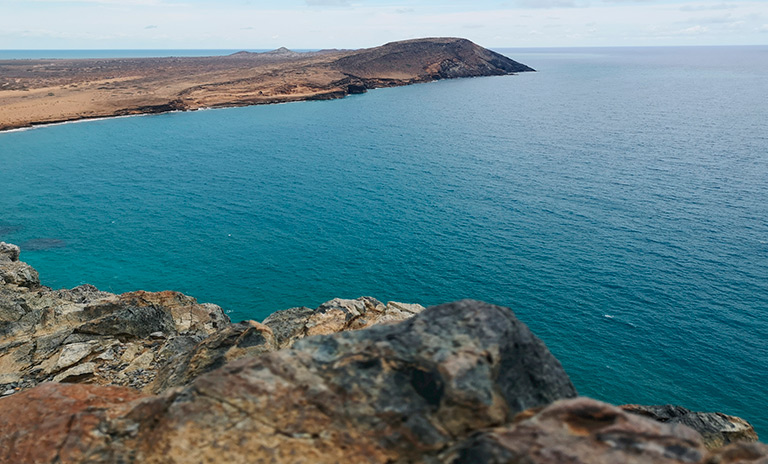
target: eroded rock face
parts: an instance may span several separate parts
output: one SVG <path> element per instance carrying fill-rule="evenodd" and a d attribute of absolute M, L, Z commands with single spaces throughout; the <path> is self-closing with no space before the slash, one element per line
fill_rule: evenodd
<path fill-rule="evenodd" d="M 504 427 L 478 432 L 460 443 L 441 456 L 441 462 L 455 464 L 485 463 L 492 464 L 514 463 L 539 464 L 609 464 L 617 463 L 632 464 L 649 463 L 668 464 L 699 463 L 704 459 L 706 452 L 698 434 L 687 427 L 651 421 L 629 413 L 610 405 L 586 398 L 579 398 L 556 402 L 520 421 Z"/>
<path fill-rule="evenodd" d="M 194 299 L 176 292 L 135 292 L 119 295 L 103 292 L 88 284 L 69 290 L 54 290 L 40 285 L 36 271 L 19 260 L 19 247 L 0 242 L 0 395 L 9 395 L 47 381 L 127 386 L 144 389 L 155 377 L 159 361 L 187 351 L 188 346 L 174 341 L 180 337 L 200 341 L 229 324 L 229 320 L 219 306 L 196 303 Z"/>
<path fill-rule="evenodd" d="M 750 425 L 740 419 L 720 414 L 695 413 L 679 407 L 625 406 L 621 409 L 577 395 L 559 362 L 509 309 L 469 300 L 429 308 L 392 302 L 384 304 L 370 297 L 331 300 L 315 309 L 295 308 L 273 314 L 262 324 L 253 321 L 231 324 L 218 306 L 202 304 L 177 292 L 109 294 L 87 285 L 57 292 L 24 279 L 0 281 L 0 424 L 0 463 L 115 463 L 386 462 L 471 463 L 631 463 L 768 464 L 768 446 L 742 441 L 757 439 Z M 0 273 L 21 268 L 17 248 L 0 242 Z M 740 443 L 707 451 L 733 440 Z"/>
<path fill-rule="evenodd" d="M 314 310 L 305 307 L 293 308 L 287 310 L 275 312 L 264 320 L 264 324 L 270 327 L 274 332 L 279 349 L 292 346 L 295 341 L 308 336 L 330 334 L 348 330 L 358 330 L 380 324 L 400 322 L 407 319 L 424 310 L 422 305 L 390 302 L 385 305 L 376 299 L 369 297 L 362 297 L 355 300 L 341 299 L 337 298 L 324 303 Z"/>
<path fill-rule="evenodd" d="M 651 418 L 660 422 L 674 424 L 683 424 L 699 432 L 703 437 L 705 445 L 710 449 L 720 448 L 730 443 L 739 442 L 756 442 L 758 437 L 752 425 L 740 418 L 720 413 L 710 413 L 694 412 L 680 406 L 666 405 L 653 406 L 633 405 L 622 405 L 621 408 L 627 412 Z"/>
<path fill-rule="evenodd" d="M 114 387 L 104 387 L 88 385 L 72 385 L 47 383 L 28 391 L 0 400 L 0 463 L 70 463 L 85 462 L 84 457 L 92 446 L 106 446 L 105 438 L 98 428 L 107 422 L 110 417 L 120 416 L 134 407 L 132 402 L 142 396 L 133 389 Z"/>
<path fill-rule="evenodd" d="M 193 298 L 173 291 L 153 292 L 138 291 L 117 295 L 101 291 L 88 284 L 69 290 L 52 290 L 39 284 L 37 272 L 19 259 L 19 247 L 0 242 L 0 381 L 0 395 L 17 393 L 45 381 L 127 386 L 157 393 L 167 388 L 185 385 L 201 375 L 236 359 L 270 352 L 292 345 L 296 340 L 313 335 L 360 329 L 379 324 L 401 321 L 423 310 L 422 306 L 390 302 L 386 305 L 370 297 L 349 300 L 335 299 L 315 309 L 297 308 L 272 314 L 265 325 L 250 321 L 233 325 L 219 306 L 199 303 Z"/>
<path fill-rule="evenodd" d="M 768 446 L 761 443 L 746 443 L 742 442 L 729 445 L 724 448 L 713 451 L 705 462 L 705 464 L 768 464 Z"/>
<path fill-rule="evenodd" d="M 184 389 L 172 389 L 162 395 L 135 400 L 129 409 L 100 419 L 94 428 L 103 431 L 74 462 L 218 462 L 241 463 L 268 460 L 275 462 L 420 462 L 437 454 L 474 430 L 502 425 L 523 409 L 577 394 L 561 366 L 540 341 L 508 309 L 470 300 L 433 307 L 400 324 L 307 338 L 296 343 L 293 348 L 235 361 L 201 377 Z M 16 447 L 15 436 L 1 435 L 0 446 Z M 0 421 L 5 420 L 10 431 L 14 427 L 0 409 Z"/>
<path fill-rule="evenodd" d="M 151 418 L 152 429 L 142 427 L 136 444 L 146 462 L 164 462 L 153 455 L 155 448 L 167 449 L 175 462 L 250 462 L 258 456 L 275 458 L 277 462 L 293 462 L 297 455 L 307 462 L 357 462 L 418 461 L 450 445 L 457 436 L 465 436 L 474 429 L 503 424 L 523 408 L 545 404 L 556 399 L 575 396 L 575 390 L 559 363 L 536 337 L 507 309 L 478 302 L 465 301 L 432 308 L 396 326 L 377 326 L 367 330 L 308 338 L 297 342 L 292 349 L 237 361 L 198 379 L 182 392 L 172 392 L 156 400 L 163 402 L 163 416 Z M 185 453 L 191 446 L 200 451 L 193 457 Z"/>

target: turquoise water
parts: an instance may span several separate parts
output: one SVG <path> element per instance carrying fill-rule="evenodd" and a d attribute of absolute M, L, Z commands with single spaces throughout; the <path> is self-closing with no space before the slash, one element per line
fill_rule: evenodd
<path fill-rule="evenodd" d="M 768 115 L 768 47 L 741 48 L 508 50 L 508 54 L 540 71 L 519 76 L 458 80 L 376 91 L 342 100 L 169 114 L 68 124 L 0 135 L 0 239 L 23 245 L 22 258 L 36 267 L 49 287 L 70 287 L 87 282 L 109 291 L 176 289 L 226 308 L 233 319 L 262 318 L 273 311 L 299 305 L 314 307 L 330 298 L 369 295 L 382 299 L 431 304 L 469 297 L 509 306 L 545 341 L 566 368 L 581 393 L 616 403 L 672 403 L 744 416 L 768 437 L 765 395 L 768 382 Z"/>

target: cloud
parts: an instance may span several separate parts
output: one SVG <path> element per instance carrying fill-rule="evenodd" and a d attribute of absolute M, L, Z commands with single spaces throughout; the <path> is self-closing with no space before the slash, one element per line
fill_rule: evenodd
<path fill-rule="evenodd" d="M 347 7 L 351 7 L 349 0 L 305 0 L 307 5 L 312 6 L 328 6 Z"/>
<path fill-rule="evenodd" d="M 574 0 L 516 0 L 513 4 L 518 7 L 527 8 L 545 9 L 552 8 L 574 8 L 580 5 Z"/>
<path fill-rule="evenodd" d="M 757 31 L 761 33 L 768 33 L 768 24 L 763 24 L 763 25 L 757 28 Z"/>
<path fill-rule="evenodd" d="M 680 11 L 692 12 L 693 11 L 702 11 L 721 10 L 734 9 L 737 7 L 731 4 L 721 3 L 722 4 L 706 5 L 684 5 L 680 7 Z"/>
<path fill-rule="evenodd" d="M 148 25 L 143 28 L 149 30 L 152 29 L 156 29 L 159 27 L 156 25 Z"/>
<path fill-rule="evenodd" d="M 703 34 L 708 32 L 708 28 L 700 25 L 689 27 L 675 32 L 675 34 L 682 35 L 696 35 Z"/>

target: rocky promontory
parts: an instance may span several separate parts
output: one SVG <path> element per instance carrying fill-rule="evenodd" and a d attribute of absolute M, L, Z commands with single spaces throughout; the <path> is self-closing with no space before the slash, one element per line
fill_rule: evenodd
<path fill-rule="evenodd" d="M 385 304 L 369 297 L 332 300 L 314 309 L 301 307 L 276 312 L 262 322 L 231 322 L 221 308 L 175 292 L 133 292 L 117 295 L 86 286 L 56 291 L 41 285 L 36 271 L 19 260 L 19 247 L 0 242 L 0 406 L 0 463 L 172 463 L 331 462 L 524 463 L 768 463 L 768 447 L 756 442 L 757 436 L 745 420 L 722 414 L 693 412 L 676 406 L 613 406 L 577 395 L 576 389 L 559 363 L 540 340 L 508 308 L 467 300 L 431 307 L 391 302 Z"/>
<path fill-rule="evenodd" d="M 231 56 L 57 60 L 0 60 L 0 130 L 84 119 L 218 107 L 264 104 L 306 100 L 328 100 L 365 92 L 369 89 L 397 86 L 452 78 L 506 75 L 534 70 L 529 67 L 464 39 L 454 38 L 428 38 L 389 43 L 379 47 L 357 50 L 328 50 L 300 53 L 283 48 L 267 53 L 238 52 Z"/>

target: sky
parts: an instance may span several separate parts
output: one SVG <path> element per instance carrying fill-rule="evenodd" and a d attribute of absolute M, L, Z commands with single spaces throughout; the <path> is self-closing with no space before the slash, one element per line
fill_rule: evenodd
<path fill-rule="evenodd" d="M 768 0 L 739 1 L 721 0 L 507 0 L 488 1 L 400 0 L 282 0 L 0 0 L 0 49 L 271 49 L 283 46 L 296 49 L 361 48 L 409 38 L 443 36 L 465 37 L 487 47 L 647 46 L 684 45 L 768 45 Z"/>

